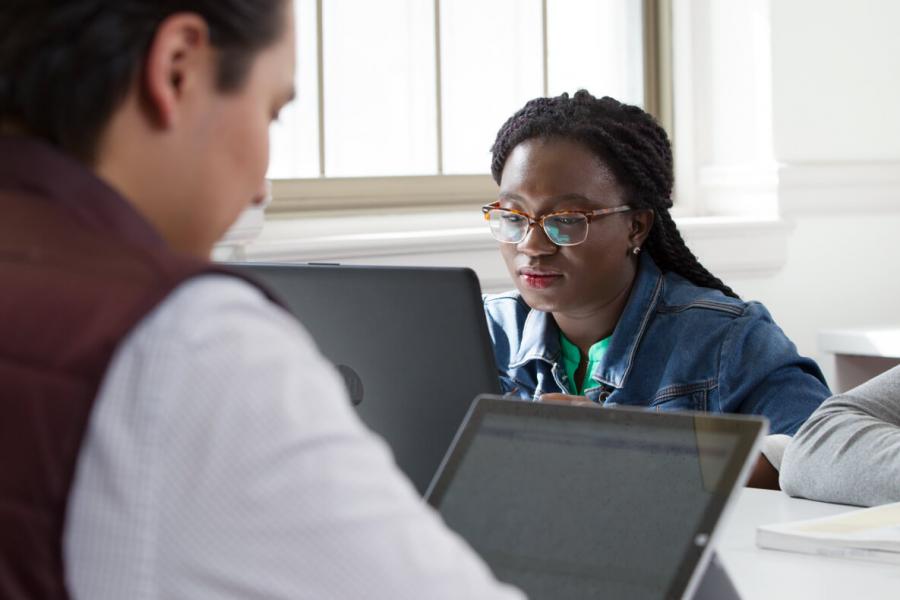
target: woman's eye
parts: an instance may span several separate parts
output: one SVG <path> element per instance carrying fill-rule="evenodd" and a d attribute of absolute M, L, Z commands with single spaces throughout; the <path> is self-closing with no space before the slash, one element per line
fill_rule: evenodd
<path fill-rule="evenodd" d="M 578 215 L 561 215 L 553 217 L 553 221 L 559 225 L 564 226 L 570 226 L 578 224 L 582 218 Z"/>
<path fill-rule="evenodd" d="M 515 224 L 519 223 L 523 220 L 522 216 L 512 213 L 505 213 L 502 217 L 504 221 Z"/>

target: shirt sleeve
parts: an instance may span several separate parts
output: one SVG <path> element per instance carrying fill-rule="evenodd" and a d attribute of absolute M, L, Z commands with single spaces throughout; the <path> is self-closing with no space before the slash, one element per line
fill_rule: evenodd
<path fill-rule="evenodd" d="M 785 452 L 780 478 L 782 489 L 791 495 L 822 501 L 867 506 L 900 501 L 900 366 L 895 368 L 846 393 L 827 400 L 800 429 Z"/>
<path fill-rule="evenodd" d="M 517 592 L 496 582 L 487 567 L 458 536 L 448 530 L 399 472 L 386 445 L 362 425 L 346 398 L 341 379 L 294 320 L 245 284 L 218 277 L 187 283 L 137 329 L 118 354 L 105 380 L 80 461 L 67 545 L 71 576 L 82 583 L 80 597 L 227 598 L 522 598 Z M 119 577 L 128 580 L 108 595 L 95 593 Z M 122 568 L 96 569 L 105 558 Z M 121 544 L 115 551 L 97 549 Z"/>
<path fill-rule="evenodd" d="M 743 315 L 734 320 L 721 348 L 719 376 L 721 411 L 759 415 L 768 417 L 770 433 L 792 435 L 808 417 L 830 394 L 821 371 L 814 361 L 798 354 L 796 347 L 773 321 L 767 310 L 759 303 L 752 302 L 747 305 Z"/>

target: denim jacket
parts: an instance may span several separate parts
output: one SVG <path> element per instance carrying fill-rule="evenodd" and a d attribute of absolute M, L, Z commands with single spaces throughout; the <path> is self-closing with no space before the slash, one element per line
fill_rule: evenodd
<path fill-rule="evenodd" d="M 595 386 L 588 385 L 585 394 L 590 400 L 607 405 L 645 406 L 657 410 L 691 410 L 762 415 L 770 420 L 770 433 L 793 434 L 830 392 L 818 367 L 811 359 L 799 356 L 797 350 L 760 303 L 729 298 L 717 290 L 701 287 L 672 272 L 662 273 L 653 260 L 644 253 L 630 295 L 604 357 L 591 375 Z M 569 381 L 562 362 L 558 328 L 551 314 L 531 309 L 516 291 L 485 296 L 484 305 L 502 385 L 507 393 L 530 399 L 546 392 L 573 393 L 575 386 Z"/>

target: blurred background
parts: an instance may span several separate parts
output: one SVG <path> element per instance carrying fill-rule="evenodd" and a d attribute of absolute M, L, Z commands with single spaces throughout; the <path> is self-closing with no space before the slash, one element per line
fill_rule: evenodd
<path fill-rule="evenodd" d="M 652 111 L 670 133 L 676 155 L 676 222 L 700 260 L 746 299 L 762 300 L 802 352 L 819 360 L 832 384 L 837 377 L 832 330 L 852 329 L 877 360 L 900 361 L 900 339 L 869 332 L 900 327 L 900 41 L 900 3 L 888 0 L 381 0 L 296 0 L 298 39 L 297 99 L 273 128 L 270 173 L 274 198 L 265 213 L 248 211 L 215 252 L 218 258 L 263 261 L 331 261 L 347 263 L 471 266 L 488 292 L 512 287 L 477 207 L 493 200 L 497 189 L 489 176 L 490 146 L 501 124 L 528 99 L 586 88 L 596 96 L 609 95 Z"/>

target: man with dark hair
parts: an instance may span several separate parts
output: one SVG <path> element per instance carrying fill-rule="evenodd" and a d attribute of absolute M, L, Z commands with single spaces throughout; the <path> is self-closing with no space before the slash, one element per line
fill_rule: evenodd
<path fill-rule="evenodd" d="M 294 30 L 289 0 L 6 0 L 0 8 L 0 448 L 0 598 L 514 598 L 520 595 L 498 584 L 482 562 L 426 508 L 394 466 L 386 446 L 363 427 L 349 405 L 339 378 L 303 331 L 259 289 L 207 261 L 213 244 L 264 186 L 270 121 L 293 94 Z"/>

